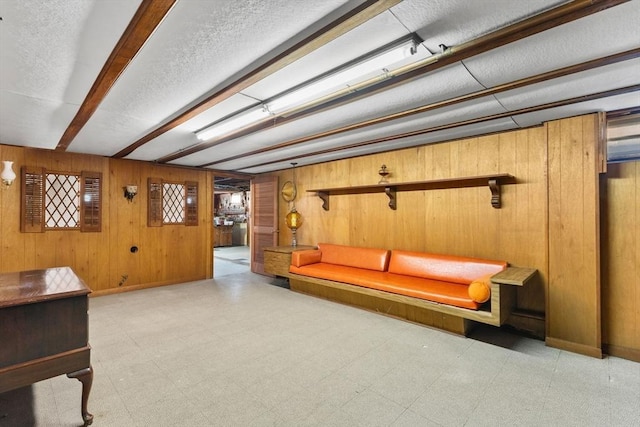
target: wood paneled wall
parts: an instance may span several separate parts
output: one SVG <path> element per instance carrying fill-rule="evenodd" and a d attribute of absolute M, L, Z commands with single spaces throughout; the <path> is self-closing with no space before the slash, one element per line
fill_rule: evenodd
<path fill-rule="evenodd" d="M 600 275 L 600 246 L 599 175 L 601 164 L 600 135 L 601 117 L 597 115 L 587 115 L 548 123 L 549 160 L 548 164 L 549 186 L 549 274 L 546 317 L 546 340 L 549 345 L 594 356 L 601 357 Z"/>
<path fill-rule="evenodd" d="M 604 183 L 602 259 L 603 269 L 602 296 L 603 341 L 606 352 L 610 354 L 640 362 L 640 161 L 608 165 L 607 178 Z"/>
<path fill-rule="evenodd" d="M 507 260 L 512 265 L 538 268 L 540 279 L 518 290 L 518 312 L 508 322 L 536 333 L 546 325 L 540 316 L 546 315 L 547 343 L 598 357 L 602 339 L 610 353 L 636 360 L 640 359 L 640 162 L 610 165 L 606 178 L 602 178 L 603 198 L 598 202 L 598 139 L 601 116 L 590 115 L 551 122 L 540 127 L 407 149 L 297 168 L 298 197 L 295 202 L 306 223 L 297 231 L 300 244 L 333 243 L 447 253 Z M 211 236 L 212 180 L 210 173 L 144 163 L 0 145 L 0 160 L 14 160 L 16 173 L 23 164 L 71 171 L 90 170 L 103 172 L 104 184 L 103 227 L 101 233 L 59 232 L 24 234 L 19 231 L 20 196 L 18 183 L 0 192 L 0 268 L 2 272 L 69 265 L 98 293 L 116 292 L 125 287 L 134 288 L 195 280 L 212 276 L 212 240 Z M 331 196 L 331 209 L 324 212 L 320 198 L 305 190 L 373 184 L 379 181 L 378 171 L 383 163 L 389 167 L 391 183 L 509 172 L 517 178 L 517 184 L 502 186 L 502 209 L 491 208 L 488 187 L 397 193 L 397 211 L 388 208 L 385 194 Z M 199 181 L 199 227 L 146 227 L 146 178 L 151 176 L 172 180 Z M 281 201 L 279 208 L 279 244 L 290 244 L 291 234 L 283 222 L 289 206 Z M 122 194 L 122 186 L 137 183 L 140 194 L 129 204 Z M 292 178 L 290 169 L 275 174 L 282 183 Z M 603 212 L 603 238 L 600 246 L 599 211 Z M 137 254 L 129 252 L 132 245 L 140 247 Z M 602 284 L 600 288 L 600 264 L 602 269 Z"/>
<path fill-rule="evenodd" d="M 506 260 L 512 265 L 538 268 L 541 279 L 518 291 L 518 305 L 520 310 L 539 314 L 545 311 L 545 282 L 547 275 L 547 181 L 546 175 L 547 141 L 546 127 L 542 127 L 419 147 L 298 168 L 295 173 L 298 187 L 297 209 L 304 217 L 304 224 L 298 231 L 299 244 L 316 244 L 321 242 L 422 251 Z M 508 173 L 516 176 L 518 184 L 502 186 L 502 209 L 494 209 L 490 203 L 491 195 L 488 187 L 407 192 L 397 193 L 397 211 L 387 207 L 388 199 L 384 194 L 331 196 L 329 211 L 323 211 L 320 199 L 306 189 L 329 188 L 374 184 L 380 179 L 378 172 L 382 164 L 386 164 L 391 173 L 390 182 L 405 182 L 454 177 Z M 288 206 L 280 202 L 280 244 L 290 244 L 291 233 L 283 222 Z M 278 173 L 281 183 L 291 179 L 291 170 Z M 543 320 L 535 327 L 544 329 Z"/>
<path fill-rule="evenodd" d="M 16 147 L 0 145 L 0 159 L 13 160 L 18 179 L 10 188 L 0 191 L 0 271 L 5 272 L 61 266 L 70 266 L 94 290 L 94 295 L 152 286 L 184 282 L 212 277 L 212 248 L 211 231 L 212 209 L 212 176 L 209 172 L 154 165 L 150 163 Z M 20 169 L 22 165 L 41 166 L 51 170 L 78 172 L 84 170 L 101 172 L 103 179 L 102 231 L 98 233 L 83 233 L 79 231 L 47 231 L 43 233 L 20 233 Z M 147 227 L 147 177 L 179 181 L 197 181 L 199 185 L 199 225 L 188 227 L 181 225 Z M 131 203 L 123 197 L 123 187 L 128 184 L 138 185 L 138 194 Z M 136 253 L 131 252 L 132 245 L 139 247 Z"/>
<path fill-rule="evenodd" d="M 549 345 L 598 357 L 602 354 L 601 331 L 604 327 L 609 348 L 624 348 L 627 355 L 640 350 L 638 256 L 639 237 L 638 166 L 616 166 L 612 169 L 625 176 L 623 180 L 609 181 L 609 201 L 602 206 L 609 211 L 609 239 L 603 247 L 612 254 L 608 259 L 612 265 L 603 267 L 609 286 L 605 298 L 606 316 L 604 325 L 601 318 L 600 206 L 599 184 L 603 163 L 602 136 L 603 115 L 595 114 L 550 122 L 540 127 L 331 162 L 296 169 L 299 193 L 296 205 L 306 222 L 298 231 L 300 244 L 314 244 L 325 241 L 341 244 L 394 248 L 502 259 L 513 265 L 538 268 L 539 279 L 518 291 L 517 312 L 508 322 L 545 337 Z M 404 182 L 507 172 L 517 177 L 517 184 L 502 186 L 503 207 L 495 210 L 489 205 L 489 191 L 485 188 L 453 189 L 397 193 L 398 211 L 387 208 L 387 199 L 383 194 L 331 196 L 330 211 L 322 211 L 320 199 L 305 190 L 375 184 L 379 178 L 377 172 L 383 163 L 391 170 L 390 182 Z M 280 244 L 288 244 L 291 236 L 283 221 L 288 207 L 282 202 L 280 209 Z M 291 178 L 291 171 L 279 172 L 281 183 Z"/>

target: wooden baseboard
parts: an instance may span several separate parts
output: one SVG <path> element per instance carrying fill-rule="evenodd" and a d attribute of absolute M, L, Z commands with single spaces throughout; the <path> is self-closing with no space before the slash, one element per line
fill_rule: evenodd
<path fill-rule="evenodd" d="M 127 292 L 163 286 L 182 284 L 195 281 L 204 280 L 206 279 L 203 277 L 196 277 L 192 278 L 186 278 L 178 280 L 162 281 L 136 285 L 123 286 L 115 288 L 111 288 L 102 290 L 93 290 L 91 294 L 88 295 L 91 297 L 96 297 Z"/>
<path fill-rule="evenodd" d="M 603 351 L 611 356 L 622 358 L 637 362 L 640 362 L 640 349 L 630 348 L 616 345 L 608 344 L 603 344 Z"/>
<path fill-rule="evenodd" d="M 506 323 L 518 331 L 533 337 L 543 340 L 545 339 L 545 321 L 544 314 L 522 311 L 515 309 L 510 315 Z"/>
<path fill-rule="evenodd" d="M 592 357 L 599 358 L 603 358 L 603 353 L 601 348 L 594 347 L 578 343 L 571 342 L 555 338 L 550 337 L 546 337 L 545 342 L 547 346 L 556 348 Z"/>

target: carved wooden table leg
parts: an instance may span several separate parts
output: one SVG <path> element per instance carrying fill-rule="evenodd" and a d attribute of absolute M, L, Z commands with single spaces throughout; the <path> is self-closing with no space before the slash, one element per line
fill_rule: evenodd
<path fill-rule="evenodd" d="M 91 425 L 93 421 L 93 415 L 87 411 L 87 404 L 90 391 L 92 386 L 93 376 L 93 370 L 91 366 L 89 367 L 66 375 L 70 378 L 75 378 L 79 380 L 82 384 L 82 402 L 81 407 L 82 415 L 84 422 L 85 426 Z"/>

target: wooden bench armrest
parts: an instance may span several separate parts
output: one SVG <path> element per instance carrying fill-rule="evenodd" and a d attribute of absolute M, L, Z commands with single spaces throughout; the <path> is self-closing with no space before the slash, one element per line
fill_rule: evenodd
<path fill-rule="evenodd" d="M 508 268 L 498 273 L 491 277 L 491 282 L 497 284 L 502 284 L 519 286 L 523 286 L 531 279 L 537 274 L 537 269 L 531 268 L 512 267 L 508 267 Z"/>

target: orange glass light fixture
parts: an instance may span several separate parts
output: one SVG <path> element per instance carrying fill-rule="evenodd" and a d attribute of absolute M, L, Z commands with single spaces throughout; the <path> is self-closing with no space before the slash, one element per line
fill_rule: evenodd
<path fill-rule="evenodd" d="M 288 214 L 286 215 L 285 220 L 287 227 L 292 230 L 292 246 L 297 246 L 297 238 L 296 233 L 298 228 L 303 224 L 303 220 L 302 215 L 298 212 L 294 206 Z"/>

